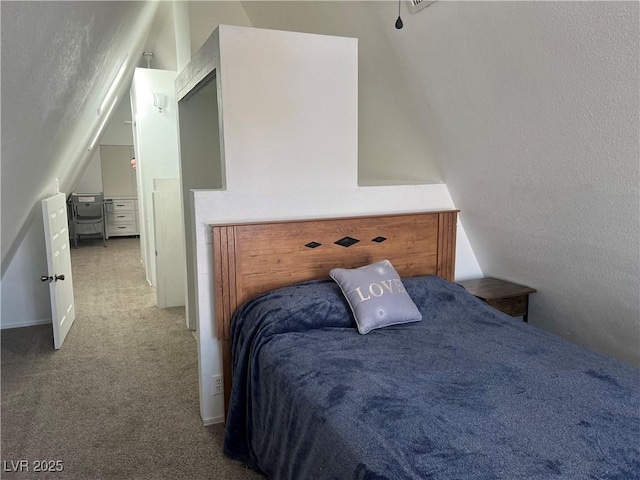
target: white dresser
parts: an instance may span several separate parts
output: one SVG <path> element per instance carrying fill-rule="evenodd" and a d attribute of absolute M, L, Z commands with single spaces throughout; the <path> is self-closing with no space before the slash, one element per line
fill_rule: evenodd
<path fill-rule="evenodd" d="M 106 229 L 107 237 L 124 236 L 132 236 L 139 235 L 139 228 L 137 202 L 136 197 L 115 197 L 111 198 L 106 198 Z"/>
<path fill-rule="evenodd" d="M 102 181 L 106 206 L 106 238 L 120 236 L 136 236 L 140 234 L 139 225 L 136 177 L 136 172 L 131 165 L 131 159 L 134 155 L 132 146 L 122 145 L 101 145 L 100 150 Z"/>

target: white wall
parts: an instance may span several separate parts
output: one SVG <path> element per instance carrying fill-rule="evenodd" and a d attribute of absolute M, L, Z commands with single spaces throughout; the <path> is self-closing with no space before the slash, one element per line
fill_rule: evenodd
<path fill-rule="evenodd" d="M 40 281 L 40 275 L 47 275 L 48 270 L 44 237 L 44 226 L 42 221 L 32 223 L 2 280 L 0 328 L 11 328 L 36 325 L 46 323 L 51 323 L 51 311 L 49 289 L 49 285 Z"/>
<path fill-rule="evenodd" d="M 99 148 L 96 148 L 90 163 L 87 166 L 80 180 L 73 190 L 74 192 L 81 193 L 94 193 L 103 192 L 102 174 L 101 167 L 101 160 Z"/>
<path fill-rule="evenodd" d="M 409 185 L 390 187 L 357 187 L 358 97 L 357 40 L 353 39 L 258 29 L 219 26 L 219 50 L 213 46 L 209 55 L 220 59 L 217 77 L 222 118 L 223 153 L 226 175 L 226 191 L 194 191 L 193 198 L 197 245 L 198 311 L 198 333 L 201 415 L 206 424 L 222 420 L 223 408 L 222 396 L 213 396 L 211 376 L 222 373 L 220 344 L 215 332 L 211 245 L 208 224 L 235 221 L 253 221 L 417 211 L 454 207 L 445 185 Z M 470 276 L 481 274 L 461 230 L 459 245 L 469 251 L 461 255 L 460 269 Z"/>
<path fill-rule="evenodd" d="M 136 140 L 135 144 L 137 165 L 138 191 L 138 200 L 141 228 L 141 242 L 145 244 L 146 259 L 145 264 L 148 281 L 155 286 L 156 282 L 155 245 L 155 233 L 153 201 L 153 180 L 159 178 L 179 178 L 177 106 L 174 90 L 174 82 L 177 72 L 142 68 L 136 68 L 131 88 L 132 112 L 135 118 Z M 161 114 L 154 105 L 154 96 L 157 92 L 166 96 L 167 105 Z M 180 202 L 179 196 L 175 201 Z"/>
<path fill-rule="evenodd" d="M 131 103 L 129 95 L 123 95 L 123 97 L 114 111 L 108 124 L 105 128 L 104 133 L 99 142 L 100 145 L 133 145 L 133 137 L 131 123 L 125 123 L 132 121 L 132 112 Z"/>
<path fill-rule="evenodd" d="M 125 122 L 131 122 L 132 118 L 130 100 L 128 96 L 121 100 L 119 104 L 114 111 L 105 129 L 101 139 L 98 145 L 133 145 L 133 138 L 131 124 Z M 100 159 L 100 149 L 97 147 L 93 149 L 93 155 L 82 176 L 73 190 L 80 193 L 94 193 L 103 191 L 101 166 Z"/>
<path fill-rule="evenodd" d="M 638 95 L 640 27 L 639 2 L 437 2 L 417 15 L 405 15 L 405 28 L 393 44 L 410 89 L 422 111 L 421 124 L 442 166 L 446 182 L 458 208 L 484 273 L 517 281 L 539 289 L 531 298 L 530 323 L 634 365 L 640 365 L 640 186 L 639 165 L 640 100 Z"/>
<path fill-rule="evenodd" d="M 190 42 L 192 54 L 196 53 L 202 46 L 209 37 L 215 28 L 219 25 L 252 26 L 251 22 L 241 2 L 237 1 L 189 1 L 190 32 L 191 36 Z"/>
<path fill-rule="evenodd" d="M 226 187 L 230 192 L 244 189 L 264 194 L 279 193 L 282 183 L 273 172 L 286 172 L 287 179 L 295 179 L 288 187 L 302 193 L 320 186 L 349 186 L 357 183 L 358 123 L 357 40 L 310 34 L 220 26 L 220 60 L 219 83 L 222 99 L 224 149 L 222 162 L 226 169 Z M 341 165 L 339 176 L 332 170 L 332 165 Z M 309 167 L 313 165 L 314 175 L 309 175 Z"/>

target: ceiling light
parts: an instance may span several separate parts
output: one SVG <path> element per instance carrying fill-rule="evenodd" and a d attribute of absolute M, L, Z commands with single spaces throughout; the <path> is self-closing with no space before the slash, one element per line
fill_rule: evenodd
<path fill-rule="evenodd" d="M 403 23 L 400 14 L 401 4 L 401 0 L 398 0 L 398 17 L 395 23 L 395 28 L 398 29 L 402 29 L 403 27 Z"/>

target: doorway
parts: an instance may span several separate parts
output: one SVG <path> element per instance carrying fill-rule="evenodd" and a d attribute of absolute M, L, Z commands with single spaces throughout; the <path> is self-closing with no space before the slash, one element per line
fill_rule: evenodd
<path fill-rule="evenodd" d="M 197 327 L 197 313 L 196 296 L 197 282 L 195 265 L 196 259 L 192 205 L 191 189 L 224 189 L 224 167 L 221 155 L 220 132 L 216 75 L 215 70 L 178 102 L 181 176 L 183 201 L 183 212 L 185 239 L 187 286 L 187 319 L 189 328 L 195 331 Z"/>

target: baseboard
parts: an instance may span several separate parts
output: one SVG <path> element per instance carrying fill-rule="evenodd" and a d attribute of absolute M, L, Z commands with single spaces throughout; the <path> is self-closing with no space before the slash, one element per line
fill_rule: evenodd
<path fill-rule="evenodd" d="M 224 416 L 219 416 L 213 417 L 211 418 L 203 419 L 203 425 L 206 426 L 211 426 L 209 425 L 224 423 Z"/>
<path fill-rule="evenodd" d="M 48 319 L 34 320 L 28 320 L 9 322 L 4 322 L 0 325 L 0 329 L 4 330 L 9 329 L 27 327 L 42 325 L 47 324 L 52 324 L 52 319 Z"/>

